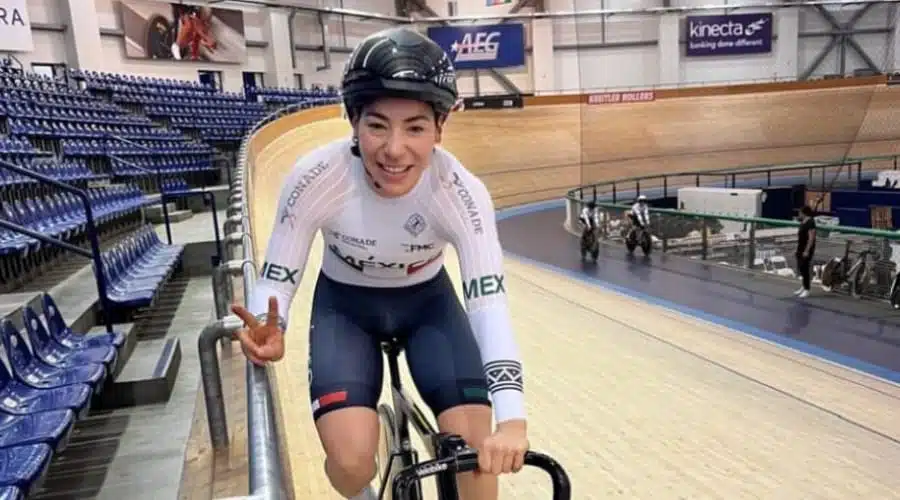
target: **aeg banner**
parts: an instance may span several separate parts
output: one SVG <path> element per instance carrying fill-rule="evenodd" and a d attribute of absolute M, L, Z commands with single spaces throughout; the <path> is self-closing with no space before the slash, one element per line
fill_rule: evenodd
<path fill-rule="evenodd" d="M 525 64 L 525 45 L 523 24 L 517 23 L 509 23 L 497 25 L 429 27 L 427 33 L 429 37 L 441 46 L 450 57 L 456 70 L 499 68 L 521 66 Z"/>
<path fill-rule="evenodd" d="M 769 13 L 748 14 L 692 16 L 686 17 L 686 56 L 708 56 L 770 53 L 772 49 L 773 23 L 773 15 Z"/>
<path fill-rule="evenodd" d="M 26 6 L 27 0 L 0 0 L 0 52 L 26 52 L 31 51 L 34 49 L 31 28 Z"/>

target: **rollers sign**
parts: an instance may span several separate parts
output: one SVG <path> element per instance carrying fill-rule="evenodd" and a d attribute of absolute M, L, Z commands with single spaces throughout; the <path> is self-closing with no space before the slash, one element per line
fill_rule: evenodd
<path fill-rule="evenodd" d="M 758 13 L 756 14 L 745 14 L 698 16 L 687 16 L 686 21 L 686 56 L 703 56 L 736 55 L 769 53 L 772 51 L 773 17 L 772 13 Z"/>

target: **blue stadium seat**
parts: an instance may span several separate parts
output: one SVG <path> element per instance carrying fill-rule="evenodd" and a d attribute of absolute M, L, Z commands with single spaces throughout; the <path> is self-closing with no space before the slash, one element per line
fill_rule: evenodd
<path fill-rule="evenodd" d="M 102 390 L 102 385 L 106 378 L 106 371 L 102 365 L 96 364 L 89 364 L 66 368 L 56 367 L 48 364 L 37 357 L 27 344 L 23 336 L 9 319 L 3 319 L 0 323 L 0 339 L 8 356 L 15 378 L 26 385 L 38 389 L 51 389 L 76 384 L 89 384 L 97 394 Z"/>
<path fill-rule="evenodd" d="M 114 248 L 103 253 L 104 274 L 108 284 L 107 296 L 113 302 L 121 306 L 138 307 L 150 304 L 161 285 L 174 271 L 180 260 L 184 247 L 180 245 L 162 245 L 153 229 L 149 226 L 145 226 Z"/>
<path fill-rule="evenodd" d="M 11 415 L 0 411 L 0 448 L 7 448 L 19 445 L 42 443 L 49 445 L 56 452 L 62 451 L 66 445 L 75 421 L 75 414 L 70 409 L 59 409 L 21 415 Z"/>
<path fill-rule="evenodd" d="M 24 500 L 24 495 L 21 490 L 20 490 L 14 486 L 5 486 L 0 488 L 0 500 Z"/>
<path fill-rule="evenodd" d="M 80 418 L 87 412 L 93 391 L 90 386 L 83 384 L 75 384 L 53 389 L 37 389 L 26 385 L 17 380 L 9 371 L 6 363 L 0 361 L 0 410 L 5 413 L 13 415 L 25 415 L 62 409 L 69 409 Z"/>
<path fill-rule="evenodd" d="M 13 486 L 21 490 L 26 497 L 32 492 L 32 488 L 39 482 L 49 466 L 52 456 L 52 448 L 45 444 L 32 444 L 0 449 L 0 485 Z"/>
<path fill-rule="evenodd" d="M 41 319 L 30 306 L 24 306 L 23 311 L 23 321 L 32 350 L 39 359 L 50 366 L 61 368 L 73 368 L 84 365 L 97 364 L 101 365 L 110 373 L 114 372 L 117 361 L 117 350 L 111 346 L 102 346 L 74 348 L 64 346 L 56 342 L 52 337 Z"/>
<path fill-rule="evenodd" d="M 61 345 L 74 349 L 101 346 L 112 346 L 118 349 L 124 344 L 125 335 L 120 332 L 106 333 L 90 336 L 74 332 L 67 324 L 60 312 L 53 298 L 45 292 L 42 298 L 42 309 L 51 336 Z"/>

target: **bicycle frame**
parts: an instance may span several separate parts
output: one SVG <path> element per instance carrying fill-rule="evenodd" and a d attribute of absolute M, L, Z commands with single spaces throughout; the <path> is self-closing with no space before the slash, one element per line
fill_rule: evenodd
<path fill-rule="evenodd" d="M 384 344 L 383 349 L 386 354 L 391 381 L 392 403 L 395 412 L 394 435 L 399 449 L 392 449 L 377 498 L 383 498 L 385 490 L 392 486 L 386 484 L 385 479 L 389 477 L 395 459 L 399 458 L 403 469 L 415 466 L 418 461 L 418 454 L 411 444 L 409 428 L 410 423 L 428 447 L 430 458 L 439 460 L 452 457 L 464 446 L 464 442 L 460 436 L 441 433 L 432 426 L 425 415 L 406 393 L 401 383 L 398 360 L 401 349 L 395 342 Z M 458 500 L 458 490 L 455 473 L 444 471 L 436 473 L 438 498 L 442 500 Z M 420 482 L 410 486 L 410 498 L 418 500 L 423 499 Z"/>
<path fill-rule="evenodd" d="M 437 432 L 423 413 L 405 392 L 400 381 L 398 358 L 401 348 L 396 341 L 383 343 L 383 349 L 387 356 L 391 380 L 392 402 L 396 417 L 393 423 L 395 442 L 382 478 L 377 498 L 382 499 L 386 488 L 391 487 L 393 500 L 422 499 L 421 479 L 434 475 L 436 479 L 439 500 L 459 500 L 456 478 L 458 473 L 474 471 L 478 468 L 477 452 L 466 444 L 460 435 Z M 571 487 L 569 478 L 562 466 L 551 457 L 529 450 L 525 455 L 525 465 L 543 469 L 549 476 L 553 486 L 553 500 L 571 500 Z M 417 459 L 417 452 L 411 445 L 408 427 L 410 421 L 424 442 L 429 445 L 428 451 L 433 459 L 420 464 Z M 403 466 L 391 484 L 386 484 L 395 458 L 399 458 Z"/>

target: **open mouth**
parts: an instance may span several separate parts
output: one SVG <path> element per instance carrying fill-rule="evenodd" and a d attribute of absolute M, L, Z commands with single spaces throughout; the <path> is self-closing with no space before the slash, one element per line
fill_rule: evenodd
<path fill-rule="evenodd" d="M 404 175 L 414 167 L 412 165 L 406 166 L 390 166 L 379 163 L 378 164 L 379 169 L 386 173 L 390 176 L 395 177 L 400 177 Z"/>

